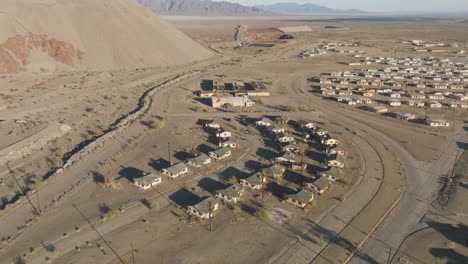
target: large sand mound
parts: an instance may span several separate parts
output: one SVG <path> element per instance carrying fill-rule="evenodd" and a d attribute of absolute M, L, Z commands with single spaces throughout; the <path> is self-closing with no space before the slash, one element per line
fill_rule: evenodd
<path fill-rule="evenodd" d="M 183 64 L 208 58 L 211 53 L 150 11 L 146 9 L 133 0 L 2 0 L 0 11 L 0 73 L 14 73 L 24 70 L 41 68 L 48 71 L 58 69 L 78 69 L 101 70 L 158 66 L 167 66 Z"/>

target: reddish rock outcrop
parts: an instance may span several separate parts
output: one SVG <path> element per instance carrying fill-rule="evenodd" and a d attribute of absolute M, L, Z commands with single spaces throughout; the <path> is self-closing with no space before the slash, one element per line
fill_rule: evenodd
<path fill-rule="evenodd" d="M 49 56 L 57 62 L 70 66 L 75 66 L 81 64 L 83 56 L 83 52 L 71 44 L 54 38 L 51 38 L 44 34 L 39 35 L 33 34 L 35 35 L 17 35 L 8 39 L 0 45 L 0 73 L 16 73 L 20 71 L 22 67 L 26 66 L 31 63 L 30 58 L 33 50 L 36 49 L 41 51 Z"/>

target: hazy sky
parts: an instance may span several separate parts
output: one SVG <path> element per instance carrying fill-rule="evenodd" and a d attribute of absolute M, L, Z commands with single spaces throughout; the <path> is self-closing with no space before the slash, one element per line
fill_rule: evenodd
<path fill-rule="evenodd" d="M 267 4 L 285 2 L 312 3 L 338 9 L 351 9 L 351 8 L 375 12 L 464 12 L 468 11 L 468 0 L 224 0 L 230 2 L 236 2 L 245 5 L 252 5 Z M 222 0 L 214 0 L 218 2 Z"/>

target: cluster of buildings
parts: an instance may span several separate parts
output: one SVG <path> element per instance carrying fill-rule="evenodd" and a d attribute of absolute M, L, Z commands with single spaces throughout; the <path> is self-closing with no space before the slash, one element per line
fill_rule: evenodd
<path fill-rule="evenodd" d="M 274 159 L 275 163 L 269 166 L 266 170 L 266 175 L 273 178 L 281 178 L 287 169 L 293 170 L 297 173 L 302 173 L 307 169 L 307 165 L 303 161 L 305 150 L 300 148 L 296 141 L 307 142 L 311 140 L 322 146 L 326 151 L 327 155 L 326 164 L 326 169 L 315 173 L 314 177 L 308 177 L 303 175 L 306 180 L 302 184 L 301 188 L 292 194 L 285 194 L 284 200 L 302 208 L 303 208 L 314 199 L 314 194 L 321 195 L 327 193 L 334 181 L 342 177 L 342 170 L 345 166 L 345 151 L 339 148 L 339 140 L 331 136 L 326 130 L 318 128 L 313 123 L 303 120 L 294 122 L 296 130 L 301 133 L 302 137 L 297 138 L 267 118 L 263 118 L 255 122 L 255 125 L 268 136 L 277 142 L 280 151 Z M 254 178 L 245 180 L 249 183 L 246 185 L 251 187 L 254 181 L 260 182 Z M 257 183 L 256 188 L 261 187 Z M 279 119 L 284 121 L 284 118 Z"/>
<path fill-rule="evenodd" d="M 228 104 L 237 107 L 249 107 L 254 105 L 256 103 L 249 97 L 261 97 L 270 96 L 270 94 L 263 82 L 225 82 L 218 80 L 203 80 L 201 83 L 201 89 L 197 94 L 202 98 L 211 98 L 212 107 L 217 108 L 224 107 Z"/>
<path fill-rule="evenodd" d="M 300 58 L 304 58 L 302 59 L 318 56 L 325 55 L 327 52 L 321 49 L 310 49 L 303 52 L 302 52 L 297 56 Z"/>
<path fill-rule="evenodd" d="M 360 45 L 357 43 L 344 43 L 338 42 L 340 43 L 326 43 L 319 45 L 320 49 L 326 50 L 331 52 L 340 53 L 360 54 L 364 53 L 364 51 L 360 50 L 345 50 L 338 48 L 341 47 L 357 47 Z"/>
<path fill-rule="evenodd" d="M 427 66 L 409 67 L 394 66 L 376 69 L 362 69 L 358 71 L 340 71 L 321 76 L 319 80 L 321 95 L 334 96 L 337 101 L 350 105 L 360 105 L 364 104 L 373 105 L 367 108 L 373 112 L 382 113 L 388 112 L 388 107 L 398 107 L 404 104 L 410 107 L 446 108 L 468 108 L 468 95 L 466 91 L 468 87 L 468 65 L 464 63 L 454 63 L 447 59 L 440 60 L 431 57 L 423 59 L 415 58 L 397 58 L 395 64 L 422 65 L 433 64 L 438 66 L 431 67 Z M 396 117 L 402 120 L 409 120 L 415 118 L 409 113 L 405 113 Z M 380 102 L 385 102 L 385 104 L 374 106 L 373 97 L 378 98 Z M 391 58 L 383 58 L 386 64 Z"/>
<path fill-rule="evenodd" d="M 221 97 L 228 96 L 232 96 L 236 97 L 241 96 L 254 96 L 252 97 L 261 96 L 271 96 L 267 89 L 265 83 L 252 81 L 253 82 L 226 82 L 219 80 L 203 80 L 200 85 L 202 87 L 198 93 L 199 96 L 203 98 L 210 98 L 214 96 Z"/>
<path fill-rule="evenodd" d="M 284 200 L 301 208 L 305 207 L 314 200 L 314 195 L 323 195 L 327 193 L 335 181 L 343 176 L 343 171 L 346 161 L 346 152 L 339 147 L 339 140 L 331 136 L 326 130 L 318 128 L 313 123 L 306 121 L 291 122 L 296 132 L 300 132 L 300 138 L 287 131 L 282 125 L 289 123 L 287 118 L 281 117 L 274 121 L 264 118 L 253 121 L 257 128 L 264 133 L 264 136 L 272 139 L 278 144 L 280 151 L 274 159 L 274 163 L 264 166 L 256 172 L 245 178 L 240 179 L 237 183 L 228 185 L 221 189 L 215 191 L 213 195 L 202 197 L 193 204 L 186 206 L 186 213 L 201 219 L 207 219 L 212 217 L 220 207 L 220 203 L 239 203 L 247 188 L 252 192 L 264 190 L 269 180 L 279 179 L 285 176 L 288 169 L 303 174 L 307 167 L 303 160 L 305 150 L 301 149 L 296 141 L 315 143 L 323 147 L 327 156 L 325 163 L 326 168 L 315 173 L 313 177 L 303 176 L 307 179 L 302 183 L 300 187 L 284 194 Z M 218 138 L 219 148 L 212 151 L 194 156 L 182 162 L 177 163 L 161 170 L 162 174 L 172 179 L 179 177 L 189 172 L 189 167 L 199 168 L 208 165 L 214 160 L 220 160 L 225 159 L 231 155 L 231 150 L 239 146 L 232 138 L 232 133 L 226 130 L 217 121 L 210 120 L 202 122 L 204 129 L 212 136 Z M 140 177 L 134 179 L 134 184 L 142 189 L 148 189 L 162 182 L 161 177 L 154 174 L 145 173 Z"/>
<path fill-rule="evenodd" d="M 412 51 L 421 52 L 444 52 L 448 51 L 444 49 L 439 49 L 443 47 L 454 48 L 459 48 L 459 45 L 456 43 L 447 44 L 439 42 L 428 41 L 418 40 L 407 40 L 409 41 L 404 41 L 401 43 L 408 44 L 415 46 Z"/>
<path fill-rule="evenodd" d="M 196 168 L 199 168 L 210 164 L 213 160 L 217 161 L 227 159 L 232 153 L 232 149 L 237 148 L 238 146 L 237 142 L 230 137 L 232 137 L 232 133 L 222 128 L 219 123 L 211 120 L 204 124 L 206 130 L 214 136 L 218 141 L 218 148 L 208 152 L 209 153 L 202 153 L 192 157 L 184 161 L 173 164 L 161 170 L 161 173 L 171 179 L 177 178 L 185 174 L 189 173 L 189 166 Z M 162 182 L 162 178 L 152 173 L 144 173 L 140 176 L 133 179 L 135 185 L 144 190 L 148 189 Z"/>

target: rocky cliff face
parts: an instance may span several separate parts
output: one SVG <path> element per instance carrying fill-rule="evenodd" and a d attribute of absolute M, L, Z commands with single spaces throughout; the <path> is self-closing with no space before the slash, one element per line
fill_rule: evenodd
<path fill-rule="evenodd" d="M 270 14 L 256 7 L 249 7 L 234 3 L 226 2 L 214 2 L 210 0 L 136 0 L 141 4 L 159 14 L 189 15 L 253 15 Z"/>
<path fill-rule="evenodd" d="M 32 35 L 17 35 L 9 38 L 0 45 L 0 69 L 0 73 L 16 73 L 22 70 L 26 66 L 31 63 L 31 57 L 34 51 L 43 53 L 48 56 L 53 60 L 59 63 L 73 67 L 81 64 L 84 53 L 69 43 L 52 38 L 44 34 L 38 35 L 30 34 Z"/>

